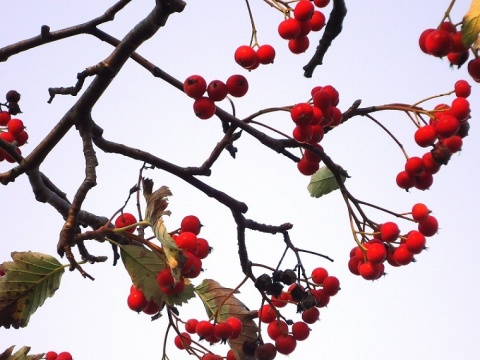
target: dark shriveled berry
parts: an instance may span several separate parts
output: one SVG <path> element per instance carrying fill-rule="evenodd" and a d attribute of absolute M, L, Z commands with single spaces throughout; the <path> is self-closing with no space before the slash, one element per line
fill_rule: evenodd
<path fill-rule="evenodd" d="M 281 277 L 281 282 L 282 282 L 286 285 L 290 285 L 296 282 L 297 278 L 296 273 L 292 270 L 288 269 L 284 271 Z"/>
<path fill-rule="evenodd" d="M 7 92 L 6 97 L 7 102 L 9 102 L 18 103 L 20 99 L 21 95 L 15 90 L 11 90 Z"/>
<path fill-rule="evenodd" d="M 280 282 L 283 274 L 283 271 L 281 270 L 275 270 L 272 275 L 272 280 L 275 282 Z"/>
<path fill-rule="evenodd" d="M 243 343 L 242 348 L 242 350 L 245 356 L 249 357 L 250 356 L 251 357 L 255 355 L 255 352 L 259 344 L 258 343 L 256 340 L 247 340 Z"/>
<path fill-rule="evenodd" d="M 270 276 L 266 274 L 263 274 L 257 278 L 255 282 L 255 286 L 258 290 L 262 291 L 266 291 L 270 288 L 272 284 L 272 280 Z"/>
<path fill-rule="evenodd" d="M 446 166 L 450 159 L 452 154 L 450 149 L 442 143 L 437 143 L 431 151 L 433 159 L 437 162 Z"/>

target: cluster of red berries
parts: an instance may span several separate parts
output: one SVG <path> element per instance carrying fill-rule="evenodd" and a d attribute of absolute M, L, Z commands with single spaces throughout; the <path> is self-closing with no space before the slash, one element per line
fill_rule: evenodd
<path fill-rule="evenodd" d="M 29 137 L 22 120 L 10 117 L 19 113 L 20 111 L 18 104 L 20 98 L 20 94 L 14 90 L 10 90 L 6 95 L 8 111 L 0 111 L 0 138 L 8 142 L 16 145 L 16 152 L 21 156 L 21 151 L 19 147 L 25 144 Z M 0 148 L 0 162 L 5 160 L 11 163 L 16 162 L 7 152 Z"/>
<path fill-rule="evenodd" d="M 413 205 L 411 213 L 413 220 L 418 223 L 418 230 L 412 230 L 401 236 L 399 226 L 394 222 L 385 222 L 379 226 L 378 231 L 374 232 L 372 239 L 362 244 L 353 248 L 350 253 L 350 258 L 348 265 L 350 272 L 363 278 L 369 280 L 375 280 L 384 275 L 385 261 L 392 266 L 395 267 L 406 265 L 414 261 L 414 256 L 420 254 L 426 247 L 426 238 L 434 236 L 438 230 L 438 222 L 425 204 L 420 203 Z"/>
<path fill-rule="evenodd" d="M 138 313 L 143 312 L 148 315 L 152 315 L 156 314 L 160 311 L 160 307 L 157 303 L 153 301 L 153 299 L 148 300 L 141 289 L 137 288 L 133 284 L 130 288 L 130 293 L 127 299 L 127 304 L 130 309 Z"/>
<path fill-rule="evenodd" d="M 313 3 L 308 0 L 299 0 L 293 9 L 293 17 L 288 17 L 279 24 L 278 28 L 278 32 L 281 38 L 288 40 L 288 47 L 291 52 L 295 54 L 299 54 L 305 52 L 308 48 L 310 44 L 308 34 L 312 31 L 316 32 L 321 30 L 325 26 L 326 20 L 325 16 L 320 10 L 315 10 L 315 6 L 322 8 L 328 5 L 329 0 L 314 0 Z"/>
<path fill-rule="evenodd" d="M 236 74 L 229 77 L 225 83 L 219 80 L 213 80 L 207 85 L 206 81 L 201 75 L 191 75 L 184 81 L 183 88 L 184 92 L 190 97 L 195 99 L 193 106 L 194 114 L 201 119 L 209 119 L 215 114 L 216 110 L 215 102 L 222 101 L 228 95 L 235 97 L 242 97 L 248 92 L 248 81 L 243 75 Z"/>
<path fill-rule="evenodd" d="M 330 85 L 314 87 L 311 91 L 312 103 L 307 102 L 295 104 L 290 111 L 291 118 L 295 124 L 293 132 L 293 138 L 299 142 L 309 144 L 320 149 L 319 142 L 323 139 L 325 132 L 325 128 L 337 126 L 342 122 L 342 113 L 337 107 L 339 100 L 339 93 L 334 87 Z M 297 164 L 298 170 L 305 175 L 313 175 L 319 168 L 320 159 L 318 155 L 306 148 L 302 157 Z"/>
<path fill-rule="evenodd" d="M 252 47 L 248 45 L 242 45 L 237 48 L 234 54 L 234 58 L 237 63 L 244 68 L 248 70 L 252 70 L 258 68 L 259 64 L 265 65 L 273 63 L 276 53 L 274 48 L 271 45 L 266 44 L 259 46 L 256 50 Z"/>
<path fill-rule="evenodd" d="M 294 351 L 298 341 L 302 341 L 308 338 L 310 333 L 309 325 L 313 324 L 318 321 L 320 314 L 319 308 L 324 307 L 329 303 L 330 297 L 336 295 L 341 287 L 337 277 L 329 275 L 326 269 L 319 267 L 312 271 L 310 280 L 307 289 L 298 282 L 294 271 L 290 270 L 273 272 L 273 285 L 280 281 L 289 286 L 287 291 L 279 290 L 276 286 L 271 286 L 266 274 L 257 279 L 256 287 L 260 289 L 267 288 L 267 293 L 276 291 L 271 297 L 271 304 L 265 304 L 258 311 L 258 315 L 261 322 L 267 324 L 267 334 L 274 343 L 258 344 L 255 350 L 256 359 L 267 360 L 275 358 L 277 353 L 288 355 Z M 289 304 L 295 305 L 297 312 L 301 312 L 301 320 L 294 322 L 287 322 L 277 317 L 278 309 L 286 306 Z"/>
<path fill-rule="evenodd" d="M 450 159 L 451 155 L 461 150 L 463 143 L 463 138 L 468 135 L 470 112 L 470 105 L 467 98 L 470 94 L 470 86 L 466 80 L 460 80 L 455 83 L 454 89 L 456 97 L 450 105 L 444 104 L 437 105 L 433 111 L 433 115 L 430 119 L 429 123 L 422 126 L 417 129 L 414 135 L 415 142 L 422 148 L 433 146 L 432 150 L 427 152 L 421 157 L 411 157 L 406 161 L 404 170 L 398 173 L 396 178 L 396 182 L 399 187 L 407 190 L 413 187 L 422 190 L 429 189 L 433 182 L 433 175 L 437 173 L 440 169 L 441 165 L 446 165 Z"/>
<path fill-rule="evenodd" d="M 457 26 L 449 21 L 443 21 L 437 29 L 432 28 L 424 30 L 420 36 L 419 41 L 419 46 L 424 53 L 441 58 L 446 56 L 452 66 L 460 67 L 468 61 L 470 53 L 469 46 L 464 43 L 462 37 L 462 32 L 457 30 Z M 476 57 L 468 62 L 468 72 L 476 82 L 480 82 L 480 58 Z"/>
<path fill-rule="evenodd" d="M 73 359 L 72 355 L 68 352 L 61 352 L 57 354 L 57 353 L 53 351 L 50 351 L 45 354 L 45 359 L 48 360 L 71 360 Z"/>
<path fill-rule="evenodd" d="M 231 316 L 223 321 L 217 322 L 214 323 L 208 320 L 202 320 L 200 321 L 194 318 L 190 319 L 185 322 L 185 331 L 177 335 L 174 339 L 175 346 L 179 349 L 186 349 L 191 345 L 192 341 L 191 335 L 199 335 L 199 341 L 204 340 L 212 344 L 220 342 L 224 343 L 228 340 L 233 340 L 238 338 L 241 334 L 243 325 L 240 319 L 234 316 Z"/>

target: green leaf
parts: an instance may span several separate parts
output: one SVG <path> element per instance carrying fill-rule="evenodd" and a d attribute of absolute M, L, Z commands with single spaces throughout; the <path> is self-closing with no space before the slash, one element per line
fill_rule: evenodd
<path fill-rule="evenodd" d="M 15 346 L 12 346 L 6 350 L 1 354 L 0 355 L 0 360 L 38 360 L 42 359 L 45 354 L 27 355 L 31 348 L 26 346 L 22 347 L 12 355 L 13 350 Z"/>
<path fill-rule="evenodd" d="M 469 47 L 476 41 L 479 35 L 480 31 L 480 0 L 472 0 L 470 8 L 463 18 L 463 22 L 461 32 L 462 30 L 462 40 L 465 45 Z"/>
<path fill-rule="evenodd" d="M 187 302 L 191 298 L 195 296 L 192 284 L 186 283 L 185 288 L 180 294 L 168 296 L 161 291 L 156 281 L 156 277 L 158 272 L 166 268 L 166 265 L 163 256 L 141 246 L 129 245 L 118 245 L 121 250 L 121 257 L 126 269 L 130 276 L 135 287 L 141 289 L 148 300 L 152 300 L 161 307 L 165 303 L 171 306 L 176 305 L 180 305 Z"/>
<path fill-rule="evenodd" d="M 229 345 L 238 360 L 254 360 L 256 357 L 248 357 L 244 355 L 242 349 L 243 343 L 247 340 L 256 340 L 259 329 L 253 319 L 257 316 L 257 312 L 248 310 L 244 304 L 232 294 L 239 292 L 233 290 L 222 286 L 214 280 L 209 279 L 205 279 L 201 284 L 195 287 L 195 291 L 204 304 L 208 317 L 210 318 L 217 314 L 217 321 L 225 321 L 229 316 L 234 316 L 241 320 L 242 324 L 242 334 L 236 339 L 232 339 L 228 340 Z"/>
<path fill-rule="evenodd" d="M 5 273 L 0 279 L 0 326 L 18 328 L 27 326 L 31 315 L 41 306 L 47 298 L 53 296 L 56 290 L 59 288 L 61 277 L 64 272 L 64 268 L 58 260 L 49 255 L 28 251 L 30 252 L 14 252 L 11 254 L 13 261 L 4 263 L 0 266 Z"/>
<path fill-rule="evenodd" d="M 328 167 L 322 166 L 316 173 L 312 175 L 310 182 L 307 188 L 310 193 L 312 197 L 318 198 L 331 192 L 340 188 L 334 176 L 334 175 Z M 340 167 L 338 167 L 341 174 L 342 184 L 349 175 Z"/>

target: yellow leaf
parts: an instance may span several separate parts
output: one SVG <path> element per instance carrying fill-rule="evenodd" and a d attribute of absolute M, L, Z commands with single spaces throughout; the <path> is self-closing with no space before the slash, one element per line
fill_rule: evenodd
<path fill-rule="evenodd" d="M 480 0 L 472 0 L 470 8 L 463 18 L 463 22 L 461 32 L 462 30 L 462 40 L 465 46 L 470 47 L 477 39 L 479 35 L 480 31 Z"/>

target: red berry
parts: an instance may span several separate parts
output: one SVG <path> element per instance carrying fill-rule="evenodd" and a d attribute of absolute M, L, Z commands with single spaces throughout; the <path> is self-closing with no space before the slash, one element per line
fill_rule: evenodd
<path fill-rule="evenodd" d="M 422 157 L 423 163 L 424 161 L 425 171 L 431 174 L 434 174 L 438 172 L 441 166 L 441 164 L 434 159 L 432 153 L 430 152 L 426 152 Z"/>
<path fill-rule="evenodd" d="M 425 248 L 426 240 L 425 236 L 420 232 L 418 231 L 413 230 L 408 233 L 405 243 L 406 246 L 409 251 L 414 254 L 419 254 Z"/>
<path fill-rule="evenodd" d="M 381 225 L 381 227 L 380 232 L 382 240 L 386 242 L 392 242 L 399 238 L 400 230 L 397 224 L 393 222 L 386 222 Z"/>
<path fill-rule="evenodd" d="M 426 190 L 430 188 L 433 183 L 433 178 L 432 174 L 426 171 L 422 172 L 416 176 L 415 183 L 415 188 L 416 188 L 420 190 Z"/>
<path fill-rule="evenodd" d="M 384 267 L 383 263 L 373 263 L 370 261 L 364 262 L 360 261 L 358 265 L 358 272 L 362 278 L 366 279 L 367 280 L 375 280 L 382 276 L 383 275 Z"/>
<path fill-rule="evenodd" d="M 15 137 L 21 133 L 25 128 L 22 120 L 14 118 L 9 121 L 7 125 L 8 132 L 9 132 Z"/>
<path fill-rule="evenodd" d="M 303 143 L 309 142 L 312 138 L 313 134 L 312 126 L 308 125 L 298 125 L 293 129 L 292 136 L 296 141 Z"/>
<path fill-rule="evenodd" d="M 0 114 L 0 126 L 6 126 L 9 121 L 11 118 L 11 116 L 9 112 L 7 111 L 1 111 Z"/>
<path fill-rule="evenodd" d="M 470 115 L 470 106 L 469 102 L 466 98 L 462 97 L 458 97 L 452 101 L 451 110 L 450 108 L 449 114 L 453 115 L 456 118 L 461 122 L 467 121 Z"/>
<path fill-rule="evenodd" d="M 230 316 L 224 321 L 232 326 L 232 334 L 230 337 L 230 339 L 235 339 L 239 337 L 242 331 L 243 325 L 240 319 L 235 316 Z"/>
<path fill-rule="evenodd" d="M 281 335 L 275 339 L 275 346 L 278 352 L 282 354 L 287 355 L 291 353 L 295 350 L 296 346 L 296 342 L 295 338 L 291 335 Z"/>
<path fill-rule="evenodd" d="M 156 278 L 157 283 L 160 287 L 164 287 L 173 286 L 174 282 L 174 279 L 170 269 L 168 267 L 164 269 L 159 271 Z"/>
<path fill-rule="evenodd" d="M 480 82 L 480 57 L 473 58 L 475 59 L 469 61 L 468 66 L 468 72 L 475 82 Z"/>
<path fill-rule="evenodd" d="M 275 54 L 276 56 L 275 50 L 271 45 L 265 44 L 264 44 L 257 49 L 256 54 L 257 52 L 258 61 L 262 64 L 269 64 L 274 62 Z"/>
<path fill-rule="evenodd" d="M 204 321 L 199 321 L 196 327 L 196 334 L 202 338 L 207 338 L 212 335 L 213 335 L 214 331 L 214 326 L 211 322 L 203 320 Z"/>
<path fill-rule="evenodd" d="M 17 141 L 18 146 L 20 146 L 24 145 L 27 141 L 29 137 L 28 133 L 24 130 L 15 136 L 15 140 Z"/>
<path fill-rule="evenodd" d="M 308 338 L 308 337 L 310 333 L 310 329 L 306 323 L 301 321 L 298 321 L 292 325 L 292 334 L 294 338 L 298 341 L 302 341 Z"/>
<path fill-rule="evenodd" d="M 414 176 L 419 174 L 424 169 L 424 165 L 422 159 L 418 157 L 410 157 L 406 162 L 405 167 L 405 171 L 409 173 L 409 175 Z"/>
<path fill-rule="evenodd" d="M 57 353 L 53 351 L 50 351 L 45 354 L 45 359 L 48 360 L 56 360 L 58 355 L 57 354 Z"/>
<path fill-rule="evenodd" d="M 288 326 L 286 322 L 282 320 L 275 320 L 271 322 L 270 322 L 267 327 L 267 333 L 272 340 L 275 340 L 278 336 L 288 334 Z"/>
<path fill-rule="evenodd" d="M 174 342 L 175 346 L 179 349 L 183 349 L 188 348 L 191 344 L 192 341 L 191 338 L 190 334 L 186 332 L 182 332 L 179 336 L 178 333 L 174 339 Z"/>
<path fill-rule="evenodd" d="M 153 315 L 159 312 L 160 308 L 159 305 L 152 300 L 149 300 L 147 304 L 141 311 L 148 315 Z"/>
<path fill-rule="evenodd" d="M 376 264 L 381 263 L 386 260 L 387 252 L 385 246 L 381 243 L 372 243 L 368 248 L 366 252 L 366 254 L 367 260 L 371 262 Z"/>
<path fill-rule="evenodd" d="M 429 237 L 430 237 L 436 234 L 438 230 L 438 223 L 437 219 L 433 216 L 429 215 L 425 220 L 418 224 L 418 229 L 424 236 Z"/>
<path fill-rule="evenodd" d="M 414 137 L 415 141 L 419 146 L 423 147 L 427 147 L 433 144 L 437 138 L 437 132 L 434 125 L 425 125 L 416 130 Z"/>
<path fill-rule="evenodd" d="M 351 257 L 348 262 L 348 267 L 350 272 L 355 275 L 360 275 L 359 269 L 359 265 L 364 262 L 363 261 L 363 260 L 356 257 Z"/>
<path fill-rule="evenodd" d="M 118 228 L 122 228 L 136 223 L 138 221 L 137 220 L 133 214 L 129 213 L 124 213 L 119 215 L 115 221 L 115 227 Z M 135 232 L 135 227 L 133 227 L 126 230 L 124 231 L 131 233 Z"/>
<path fill-rule="evenodd" d="M 323 290 L 326 294 L 330 296 L 334 296 L 340 289 L 340 283 L 337 277 L 333 276 L 327 276 L 324 280 L 322 286 L 323 284 Z"/>
<path fill-rule="evenodd" d="M 425 47 L 427 52 L 432 55 L 438 57 L 442 57 L 448 54 L 451 50 L 453 42 L 452 41 L 451 35 L 448 31 L 437 29 L 428 34 L 425 40 Z"/>
<path fill-rule="evenodd" d="M 330 2 L 330 0 L 313 0 L 315 6 L 316 6 L 320 8 L 326 7 Z"/>
<path fill-rule="evenodd" d="M 232 336 L 233 332 L 233 328 L 231 324 L 227 322 L 220 322 L 215 325 L 214 330 L 214 336 L 224 341 L 228 339 Z"/>
<path fill-rule="evenodd" d="M 429 216 L 430 212 L 430 211 L 426 205 L 422 203 L 416 203 L 412 208 L 412 215 L 413 219 L 417 222 L 421 222 L 425 220 Z"/>
<path fill-rule="evenodd" d="M 314 297 L 316 301 L 316 307 L 319 308 L 327 306 L 330 300 L 330 295 L 327 294 L 324 290 L 325 289 L 313 289 L 315 290 L 311 290 L 310 292 Z"/>
<path fill-rule="evenodd" d="M 291 108 L 290 113 L 292 120 L 298 125 L 307 125 L 311 124 L 312 121 L 314 116 L 314 110 L 312 106 L 308 103 L 300 103 L 295 105 Z"/>
<path fill-rule="evenodd" d="M 228 78 L 226 82 L 227 89 L 229 94 L 235 97 L 240 97 L 244 96 L 247 92 L 249 87 L 247 79 L 243 76 L 238 74 L 237 75 L 233 75 Z"/>
<path fill-rule="evenodd" d="M 459 130 L 460 124 L 459 120 L 454 116 L 445 114 L 447 115 L 442 116 L 437 120 L 435 128 L 437 133 L 440 138 L 444 138 L 449 137 L 453 135 Z"/>
<path fill-rule="evenodd" d="M 213 101 L 220 101 L 224 100 L 228 93 L 225 83 L 219 80 L 213 80 L 208 84 L 207 91 L 208 97 Z"/>
<path fill-rule="evenodd" d="M 446 146 L 451 152 L 451 153 L 455 153 L 461 150 L 463 144 L 463 140 L 461 136 L 457 135 L 453 135 L 453 136 L 443 139 L 442 140 L 442 144 Z"/>
<path fill-rule="evenodd" d="M 136 289 L 130 293 L 127 299 L 127 304 L 130 309 L 134 311 L 138 312 L 142 311 L 143 307 L 144 309 L 148 303 L 148 302 L 143 293 L 140 289 Z"/>
<path fill-rule="evenodd" d="M 411 251 L 409 251 L 405 244 L 401 244 L 398 248 L 396 248 L 393 254 L 393 259 L 397 264 L 402 265 L 406 265 L 413 261 L 414 255 Z"/>
<path fill-rule="evenodd" d="M 251 67 L 252 66 L 259 61 L 256 51 L 250 46 L 246 45 L 242 45 L 237 48 L 234 54 L 234 58 L 236 62 L 240 65 L 245 68 Z"/>
<path fill-rule="evenodd" d="M 284 20 L 279 24 L 278 28 L 278 32 L 280 36 L 284 39 L 288 40 L 296 38 L 300 33 L 301 29 L 301 27 L 299 21 L 293 18 L 289 18 Z"/>
<path fill-rule="evenodd" d="M 216 107 L 213 100 L 207 97 L 199 97 L 194 101 L 193 105 L 193 109 L 196 116 L 203 120 L 211 118 L 215 113 L 216 111 Z"/>
<path fill-rule="evenodd" d="M 197 319 L 189 319 L 185 324 L 185 329 L 188 333 L 193 334 L 197 333 L 196 332 L 196 327 L 199 322 Z"/>
<path fill-rule="evenodd" d="M 321 267 L 318 267 L 313 270 L 312 271 L 311 275 L 312 279 L 312 281 L 316 284 L 322 285 L 325 279 L 328 275 L 328 271 L 325 269 Z"/>
<path fill-rule="evenodd" d="M 198 245 L 196 254 L 195 254 L 199 259 L 203 259 L 207 257 L 209 254 L 211 250 L 211 249 L 207 240 L 203 238 L 197 238 L 197 245 Z"/>
<path fill-rule="evenodd" d="M 291 52 L 295 54 L 300 54 L 304 52 L 308 49 L 309 45 L 309 38 L 306 36 L 301 36 L 303 37 L 299 37 L 292 39 L 291 38 L 288 42 L 288 47 Z"/>
<path fill-rule="evenodd" d="M 315 31 L 313 32 L 320 31 L 324 27 L 326 23 L 326 19 L 324 14 L 320 11 L 315 10 L 310 21 L 310 22 L 312 26 L 311 31 Z"/>
<path fill-rule="evenodd" d="M 301 22 L 305 22 L 310 20 L 313 14 L 314 10 L 314 5 L 308 0 L 300 0 L 296 5 L 294 9 L 294 18 Z"/>
<path fill-rule="evenodd" d="M 196 235 L 198 235 L 200 231 L 202 225 L 201 224 L 199 218 L 193 215 L 188 215 L 183 218 L 181 222 L 180 228 L 181 232 L 190 232 Z"/>
<path fill-rule="evenodd" d="M 419 38 L 419 45 L 421 49 L 424 53 L 429 54 L 428 50 L 427 52 L 426 44 L 425 44 L 427 36 L 435 30 L 436 29 L 425 29 L 421 34 Z"/>
<path fill-rule="evenodd" d="M 183 88 L 184 92 L 190 97 L 196 99 L 202 97 L 205 92 L 207 88 L 207 85 L 205 80 L 202 76 L 198 75 L 191 75 L 184 81 Z"/>
<path fill-rule="evenodd" d="M 306 175 L 306 176 L 313 175 L 319 168 L 319 163 L 315 162 L 310 162 L 304 157 L 303 156 L 297 164 L 297 167 L 301 174 Z"/>
<path fill-rule="evenodd" d="M 276 314 L 269 304 L 264 304 L 258 311 L 258 315 L 261 322 L 265 323 L 269 323 L 275 320 L 276 318 Z"/>

